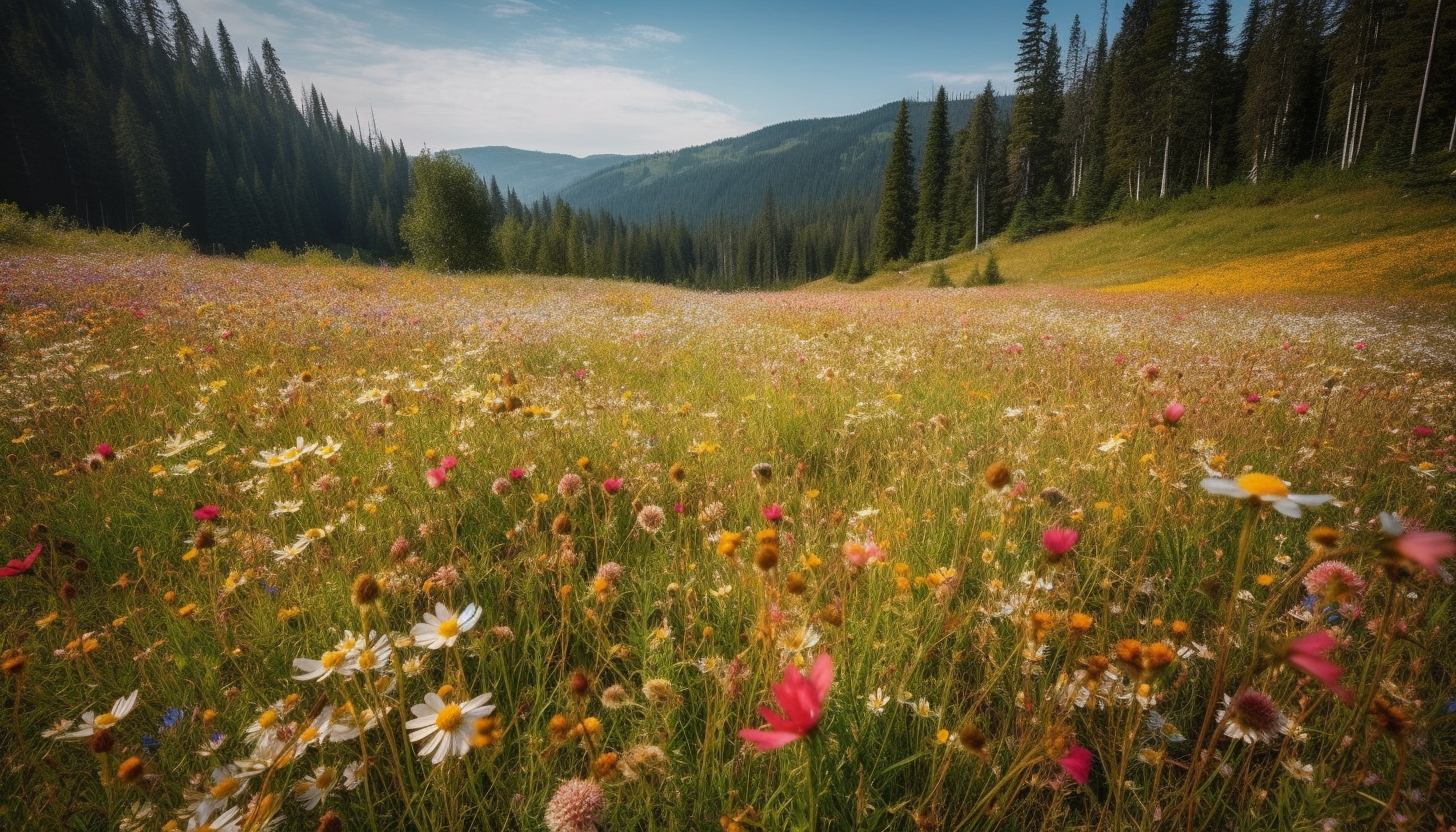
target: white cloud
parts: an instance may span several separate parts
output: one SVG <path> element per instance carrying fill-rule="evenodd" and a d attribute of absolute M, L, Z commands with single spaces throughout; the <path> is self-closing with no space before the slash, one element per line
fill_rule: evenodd
<path fill-rule="evenodd" d="M 541 7 L 526 0 L 499 0 L 487 5 L 492 16 L 499 18 L 506 18 L 523 16 L 535 11 L 539 11 Z"/>
<path fill-rule="evenodd" d="M 914 73 L 909 77 L 930 80 L 933 84 L 968 89 L 979 93 L 988 81 L 992 84 L 998 94 L 1009 94 L 1014 86 L 1014 70 L 1010 67 L 995 66 L 980 72 L 940 72 L 930 71 Z"/>
<path fill-rule="evenodd" d="M 435 149 L 496 144 L 578 155 L 597 153 L 637 153 L 679 148 L 745 132 L 759 126 L 742 121 L 734 108 L 704 93 L 673 87 L 638 71 L 610 65 L 563 65 L 538 58 L 493 56 L 470 49 L 417 49 L 374 43 L 367 62 L 335 56 L 322 68 L 302 74 L 299 79 L 315 84 L 334 106 L 347 112 L 352 107 L 371 111 L 385 136 L 402 140 L 412 153 L 426 143 Z"/>
<path fill-rule="evenodd" d="M 401 140 L 412 154 L 427 144 L 432 150 L 493 144 L 577 155 L 600 153 L 640 153 L 681 148 L 751 131 L 762 125 L 747 122 L 734 107 L 706 93 L 678 87 L 645 72 L 618 64 L 629 51 L 682 42 L 680 34 L 648 25 L 625 26 L 593 39 L 558 30 L 495 53 L 475 48 L 425 48 L 386 43 L 367 29 L 364 21 L 340 16 L 316 3 L 292 0 L 287 7 L 309 19 L 306 23 L 258 10 L 258 0 L 190 0 L 184 7 L 197 25 L 223 17 L 240 51 L 267 36 L 278 49 L 296 95 L 312 83 L 347 123 L 372 117 L 388 140 Z M 330 17 L 329 38 L 315 37 L 318 22 Z M 494 5 L 531 5 L 523 0 L 499 0 Z"/>

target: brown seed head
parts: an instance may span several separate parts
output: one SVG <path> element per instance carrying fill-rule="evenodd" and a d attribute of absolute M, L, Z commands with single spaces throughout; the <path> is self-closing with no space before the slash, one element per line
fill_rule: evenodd
<path fill-rule="evenodd" d="M 108 753 L 115 745 L 115 737 L 109 729 L 103 728 L 93 733 L 88 742 L 90 748 L 94 753 L 99 755 Z"/>
<path fill-rule="evenodd" d="M 564 536 L 571 534 L 572 528 L 570 517 L 564 512 L 557 515 L 552 524 L 552 530 L 555 535 Z"/>
<path fill-rule="evenodd" d="M 984 477 L 987 484 L 993 490 L 1000 491 L 1010 484 L 1012 477 L 1012 471 L 1003 463 L 998 461 L 991 464 L 985 471 Z"/>
<path fill-rule="evenodd" d="M 370 574 L 364 572 L 355 579 L 352 590 L 353 603 L 357 606 L 364 607 L 375 603 L 380 596 L 382 589 L 381 583 Z"/>
<path fill-rule="evenodd" d="M 1321 525 L 1311 529 L 1307 537 L 1311 543 L 1317 546 L 1329 549 L 1335 548 L 1340 543 L 1340 534 L 1338 530 L 1333 528 Z"/>
<path fill-rule="evenodd" d="M 674 463 L 669 469 L 669 475 L 673 481 L 681 483 L 686 479 L 686 472 L 684 466 L 680 463 Z"/>
<path fill-rule="evenodd" d="M 322 816 L 317 827 L 316 832 L 342 832 L 343 828 L 343 824 L 339 815 L 334 811 L 330 810 Z"/>
<path fill-rule="evenodd" d="M 807 581 L 804 575 L 799 572 L 795 571 L 789 573 L 785 578 L 785 590 L 790 593 L 796 595 L 804 593 L 807 588 Z"/>

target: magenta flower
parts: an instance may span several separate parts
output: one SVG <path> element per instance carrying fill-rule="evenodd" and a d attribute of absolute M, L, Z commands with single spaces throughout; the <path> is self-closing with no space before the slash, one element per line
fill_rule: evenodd
<path fill-rule="evenodd" d="M 602 481 L 602 488 L 607 495 L 614 495 L 620 491 L 623 486 L 623 480 L 620 478 L 608 478 Z"/>
<path fill-rule="evenodd" d="M 675 513 L 682 514 L 684 511 L 684 506 L 682 502 L 678 502 L 674 504 L 674 509 Z"/>
<path fill-rule="evenodd" d="M 1307 413 L 1310 409 L 1310 405 L 1305 402 L 1300 402 L 1293 405 L 1293 410 L 1298 414 L 1302 415 Z"/>
<path fill-rule="evenodd" d="M 36 559 L 42 550 L 44 544 L 37 544 L 31 553 L 24 559 L 12 559 L 4 566 L 0 568 L 0 577 L 11 577 L 19 575 L 29 570 Z"/>
<path fill-rule="evenodd" d="M 526 471 L 522 468 L 513 468 L 509 471 L 508 475 L 511 481 L 518 481 L 526 476 Z"/>
<path fill-rule="evenodd" d="M 99 456 L 107 460 L 111 460 L 115 458 L 115 453 L 113 448 L 107 443 L 100 443 L 95 448 L 95 453 Z"/>
<path fill-rule="evenodd" d="M 426 479 L 429 485 L 433 489 L 437 489 L 443 486 L 447 482 L 448 472 L 442 467 L 436 467 L 426 472 Z"/>
<path fill-rule="evenodd" d="M 1076 530 L 1056 527 L 1050 527 L 1043 533 L 1042 544 L 1050 555 L 1059 557 L 1067 553 L 1076 543 L 1080 535 Z"/>
<path fill-rule="evenodd" d="M 215 505 L 208 504 L 196 509 L 193 513 L 194 518 L 200 521 L 210 521 L 216 518 L 220 512 L 219 508 Z"/>
<path fill-rule="evenodd" d="M 1354 348 L 1357 350 L 1364 350 L 1366 347 L 1366 342 L 1360 341 L 1355 343 Z"/>
<path fill-rule="evenodd" d="M 1089 780 L 1093 759 L 1093 755 L 1089 749 L 1072 744 L 1066 754 L 1057 761 L 1066 773 L 1079 784 L 1085 785 Z"/>
<path fill-rule="evenodd" d="M 1422 438 L 1431 436 L 1434 432 L 1432 428 L 1421 426 L 1413 428 L 1413 434 L 1418 437 L 1422 437 Z"/>
<path fill-rule="evenodd" d="M 1186 413 L 1186 408 L 1179 402 L 1173 401 L 1166 406 L 1163 412 L 1163 418 L 1165 423 L 1170 426 L 1176 425 Z"/>
<path fill-rule="evenodd" d="M 1260 394 L 1249 394 L 1246 398 L 1247 403 L 1257 403 L 1262 400 Z"/>
<path fill-rule="evenodd" d="M 777 503 L 773 503 L 761 509 L 765 520 L 771 523 L 777 523 L 783 518 L 783 511 L 781 505 Z"/>
<path fill-rule="evenodd" d="M 742 729 L 738 735 L 762 751 L 777 749 L 806 736 L 815 729 L 822 717 L 824 703 L 833 680 L 833 662 L 827 651 L 817 657 L 807 678 L 792 664 L 785 667 L 782 683 L 773 686 L 773 695 L 783 714 L 761 706 L 759 712 L 773 730 Z"/>
<path fill-rule="evenodd" d="M 456 456 L 446 456 L 441 459 L 440 467 L 447 471 L 452 470 L 458 463 Z"/>
<path fill-rule="evenodd" d="M 1291 665 L 1317 679 L 1338 696 L 1349 706 L 1353 707 L 1354 701 L 1352 692 L 1337 683 L 1344 670 L 1327 659 L 1328 655 L 1338 644 L 1328 631 L 1320 630 L 1294 639 L 1286 647 L 1285 660 Z"/>

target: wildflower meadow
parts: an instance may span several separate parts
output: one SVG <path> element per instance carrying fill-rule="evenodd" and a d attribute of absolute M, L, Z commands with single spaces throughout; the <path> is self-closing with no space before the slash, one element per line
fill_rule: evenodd
<path fill-rule="evenodd" d="M 1452 622 L 1456 511 L 1456 323 L 1448 306 L 1404 300 L 1009 287 L 716 294 L 610 281 L 427 274 L 416 270 L 77 248 L 0 251 L 0 600 L 3 659 L 0 828 L 13 830 L 368 830 L 1243 830 L 1450 829 L 1456 810 L 1456 648 Z"/>

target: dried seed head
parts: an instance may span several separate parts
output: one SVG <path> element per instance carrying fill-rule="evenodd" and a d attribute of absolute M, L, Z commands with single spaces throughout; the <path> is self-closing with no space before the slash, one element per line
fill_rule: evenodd
<path fill-rule="evenodd" d="M 987 485 L 993 490 L 999 491 L 1005 488 L 1010 484 L 1012 477 L 1012 472 L 1004 463 L 997 461 L 988 466 L 984 475 Z"/>

